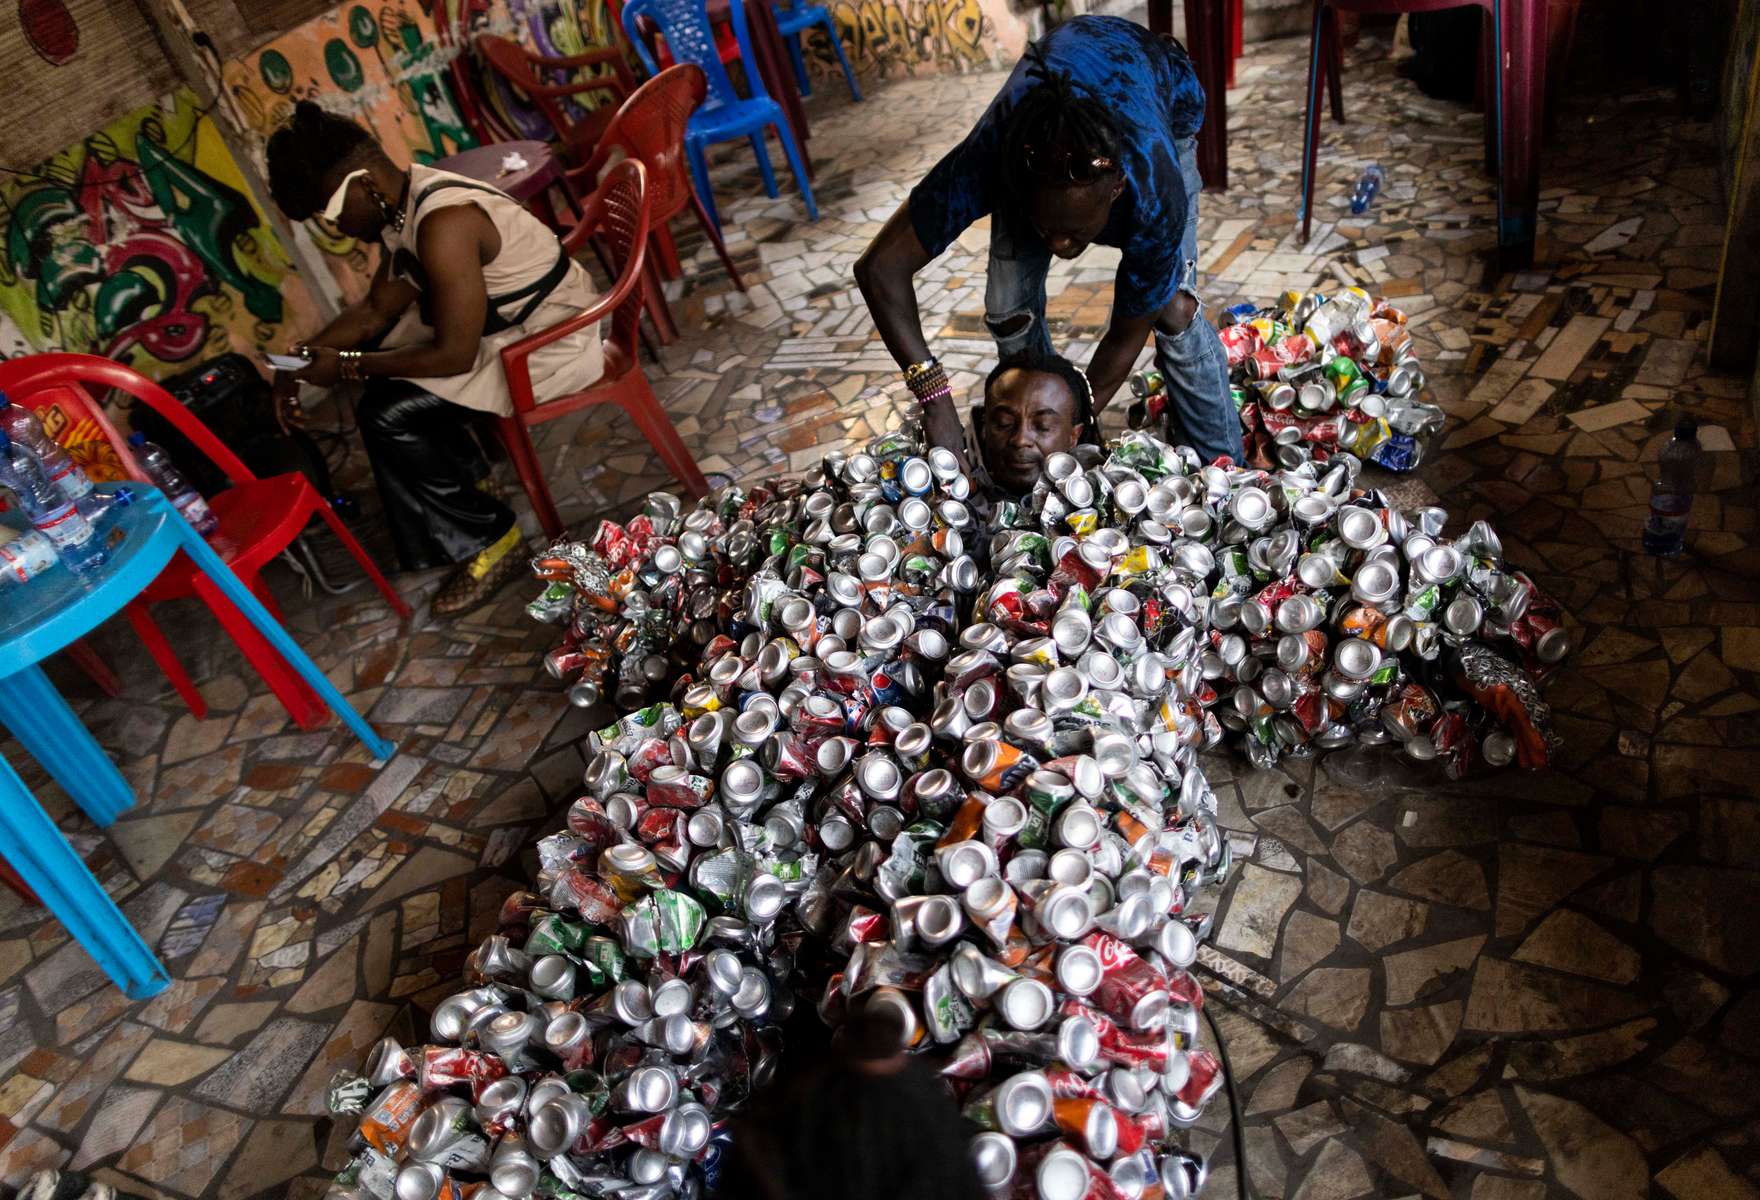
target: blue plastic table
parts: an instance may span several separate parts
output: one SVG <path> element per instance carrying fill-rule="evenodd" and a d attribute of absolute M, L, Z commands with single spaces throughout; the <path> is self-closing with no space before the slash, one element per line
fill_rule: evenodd
<path fill-rule="evenodd" d="M 395 753 L 395 745 L 376 734 L 258 600 L 155 488 L 129 483 L 136 499 L 103 523 L 99 531 L 111 549 L 108 560 L 87 579 L 59 566 L 25 586 L 0 590 L 0 719 L 96 824 L 107 827 L 134 802 L 129 786 L 37 664 L 91 631 L 147 587 L 181 548 L 380 761 Z M 0 758 L 0 853 L 129 996 L 144 999 L 169 985 L 163 969 L 9 765 Z"/>

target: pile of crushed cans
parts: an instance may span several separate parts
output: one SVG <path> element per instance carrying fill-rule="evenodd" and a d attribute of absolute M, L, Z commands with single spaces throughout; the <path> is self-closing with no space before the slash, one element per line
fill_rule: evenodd
<path fill-rule="evenodd" d="M 533 562 L 548 586 L 531 611 L 568 627 L 547 663 L 581 704 L 611 696 L 627 714 L 590 737 L 590 761 L 564 830 L 540 840 L 537 886 L 504 905 L 499 930 L 469 956 L 466 988 L 437 1006 L 427 1046 L 378 1045 L 362 1074 L 333 1082 L 332 1108 L 361 1115 L 350 1162 L 332 1195 L 357 1198 L 692 1197 L 714 1186 L 734 1110 L 776 1070 L 781 1024 L 802 997 L 833 1028 L 857 1015 L 891 1020 L 905 1049 L 932 1063 L 975 1128 L 970 1153 L 993 1193 L 1044 1200 L 1183 1198 L 1201 1189 L 1206 1168 L 1178 1139 L 1224 1082 L 1217 1059 L 1198 1045 L 1202 992 L 1188 972 L 1210 921 L 1193 898 L 1226 875 L 1232 859 L 1196 756 L 1215 726 L 1197 702 L 1203 631 L 1186 617 L 1191 590 L 1143 564 L 1142 547 L 1112 525 L 1077 538 L 1046 491 L 1030 511 L 1044 526 L 987 528 L 956 457 L 895 434 L 802 479 L 716 492 L 690 513 L 660 494 L 628 525 L 602 524 L 590 543 L 561 542 Z"/>
<path fill-rule="evenodd" d="M 1232 396 L 1240 417 L 1247 463 L 1268 469 L 1296 467 L 1309 461 L 1322 465 L 1341 450 L 1392 471 L 1409 471 L 1418 465 L 1432 437 L 1444 424 L 1445 412 L 1420 398 L 1425 384 L 1402 311 L 1356 287 L 1327 295 L 1287 290 L 1273 307 L 1237 304 L 1222 311 L 1219 332 L 1229 363 Z M 1162 428 L 1167 402 L 1162 375 L 1152 368 L 1132 376 L 1131 387 L 1138 401 L 1131 420 L 1134 427 Z"/>

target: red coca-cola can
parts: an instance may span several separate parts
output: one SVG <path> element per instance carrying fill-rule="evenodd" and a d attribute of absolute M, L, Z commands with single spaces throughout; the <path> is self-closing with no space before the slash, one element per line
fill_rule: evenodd
<path fill-rule="evenodd" d="M 1289 364 L 1272 349 L 1262 346 L 1243 356 L 1242 360 L 1247 378 L 1253 380 L 1264 380 L 1277 378 L 1278 373 Z"/>
<path fill-rule="evenodd" d="M 1156 1110 L 1150 1109 L 1141 1113 L 1133 1114 L 1115 1110 L 1118 1133 L 1118 1152 L 1122 1155 L 1134 1154 L 1145 1146 L 1155 1146 L 1167 1136 L 1166 1122 Z"/>
<path fill-rule="evenodd" d="M 1262 338 L 1258 330 L 1249 324 L 1243 323 L 1224 328 L 1217 333 L 1225 349 L 1228 363 L 1231 368 L 1239 365 L 1251 354 L 1262 346 Z"/>
<path fill-rule="evenodd" d="M 625 565 L 633 555 L 634 549 L 625 529 L 619 523 L 602 519 L 590 542 L 592 550 L 605 560 L 608 567 L 614 571 Z"/>
<path fill-rule="evenodd" d="M 1118 938 L 1097 929 L 1081 940 L 1100 957 L 1100 985 L 1093 995 L 1096 1004 L 1133 1029 L 1154 1029 L 1167 1014 L 1167 981 L 1149 962 Z"/>
<path fill-rule="evenodd" d="M 696 809 L 706 803 L 713 790 L 713 782 L 706 777 L 669 764 L 652 768 L 647 781 L 646 798 L 651 805 L 679 809 Z"/>
<path fill-rule="evenodd" d="M 1071 546 L 1058 561 L 1057 570 L 1073 582 L 1079 584 L 1090 593 L 1097 588 L 1104 576 L 1105 572 L 1103 567 L 1090 561 L 1080 553 L 1079 547 Z"/>
<path fill-rule="evenodd" d="M 610 886 L 596 877 L 576 868 L 564 873 L 558 880 L 558 887 L 566 898 L 566 904 L 577 909 L 582 919 L 589 924 L 606 924 L 613 920 L 621 910 L 622 902 Z"/>
<path fill-rule="evenodd" d="M 554 679 L 566 681 L 585 668 L 589 662 L 594 661 L 594 657 L 576 646 L 563 645 L 554 648 L 546 653 L 543 663 L 547 671 Z"/>
<path fill-rule="evenodd" d="M 1137 1033 L 1121 1028 L 1117 1021 L 1098 1009 L 1075 1001 L 1066 1001 L 1059 1009 L 1061 1016 L 1082 1016 L 1095 1027 L 1099 1045 L 1099 1056 L 1110 1064 L 1129 1068 L 1148 1067 L 1160 1073 L 1165 1071 L 1170 1060 L 1173 1048 L 1162 1032 Z"/>
<path fill-rule="evenodd" d="M 651 846 L 660 843 L 674 840 L 678 837 L 680 824 L 685 818 L 679 810 L 657 807 L 644 812 L 637 823 L 635 831 L 638 839 Z"/>
<path fill-rule="evenodd" d="M 1325 695 L 1313 676 L 1291 676 L 1294 687 L 1294 694 L 1289 709 L 1305 732 L 1311 736 L 1317 733 L 1328 724 L 1330 714 Z"/>
<path fill-rule="evenodd" d="M 656 768 L 672 765 L 668 738 L 654 737 L 643 742 L 627 756 L 627 769 L 631 778 L 643 784 L 647 783 Z"/>
<path fill-rule="evenodd" d="M 495 1055 L 451 1046 L 430 1045 L 422 1047 L 418 1078 L 423 1092 L 429 1093 L 460 1084 L 474 1084 L 487 1082 L 507 1074 L 507 1066 Z"/>
<path fill-rule="evenodd" d="M 1516 573 L 1516 578 L 1525 588 L 1528 594 L 1525 611 L 1509 624 L 1510 637 L 1540 665 L 1550 666 L 1561 661 L 1569 649 L 1569 636 L 1562 624 L 1562 610 L 1557 601 L 1540 589 L 1524 574 Z"/>
<path fill-rule="evenodd" d="M 854 906 L 846 923 L 846 927 L 851 943 L 875 943 L 888 941 L 890 934 L 890 921 L 887 915 L 863 906 Z"/>
<path fill-rule="evenodd" d="M 785 781 L 803 780 L 816 776 L 818 772 L 814 743 L 804 734 L 780 729 L 766 742 L 760 755 L 761 761 L 773 777 Z"/>
<path fill-rule="evenodd" d="M 821 693 L 815 693 L 806 697 L 796 708 L 790 719 L 791 727 L 814 745 L 827 738 L 844 732 L 846 718 L 844 707 L 838 698 Z"/>
<path fill-rule="evenodd" d="M 1043 1071 L 1051 1087 L 1054 1099 L 1082 1099 L 1103 1100 L 1106 1096 L 1096 1084 L 1066 1067 L 1056 1066 Z"/>
<path fill-rule="evenodd" d="M 1195 1050 L 1187 1054 L 1189 1072 L 1185 1085 L 1175 1093 L 1173 1115 L 1176 1119 L 1194 1120 L 1209 1099 L 1224 1084 L 1220 1064 L 1216 1057 L 1205 1051 Z"/>

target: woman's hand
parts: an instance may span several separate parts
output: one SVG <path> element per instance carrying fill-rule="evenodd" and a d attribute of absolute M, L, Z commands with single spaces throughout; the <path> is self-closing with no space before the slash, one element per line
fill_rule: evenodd
<path fill-rule="evenodd" d="M 294 348 L 294 353 L 309 356 L 312 360 L 309 365 L 291 374 L 292 379 L 322 387 L 330 387 L 342 381 L 339 352 L 331 348 L 322 346 L 302 345 Z"/>
<path fill-rule="evenodd" d="M 291 374 L 279 371 L 273 375 L 272 399 L 276 420 L 283 433 L 288 435 L 292 430 L 305 428 L 307 416 L 299 400 L 299 381 Z"/>

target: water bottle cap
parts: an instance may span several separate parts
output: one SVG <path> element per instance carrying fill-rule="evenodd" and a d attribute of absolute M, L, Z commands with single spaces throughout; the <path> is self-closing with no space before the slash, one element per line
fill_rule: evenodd
<path fill-rule="evenodd" d="M 4 391 L 0 391 L 0 410 L 12 405 L 10 398 Z"/>
<path fill-rule="evenodd" d="M 140 446 L 146 442 L 146 434 L 142 431 L 136 431 L 131 433 L 128 440 L 130 445 Z"/>

